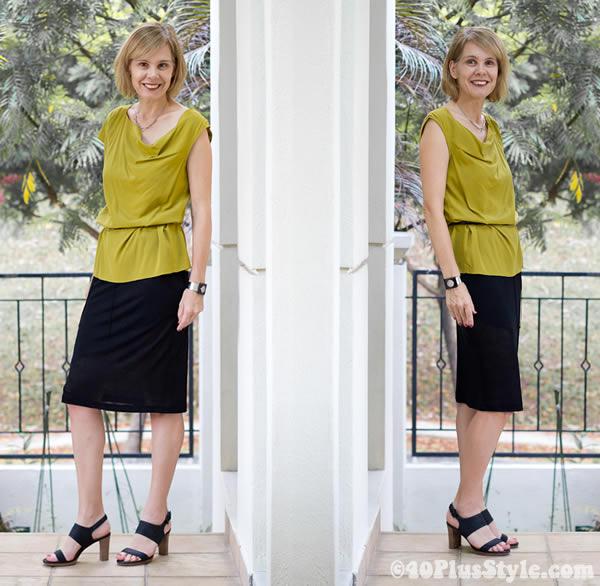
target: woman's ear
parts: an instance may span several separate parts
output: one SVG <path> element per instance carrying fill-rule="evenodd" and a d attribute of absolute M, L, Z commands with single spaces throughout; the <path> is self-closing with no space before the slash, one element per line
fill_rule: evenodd
<path fill-rule="evenodd" d="M 455 73 L 456 67 L 456 62 L 453 60 L 452 59 L 449 63 L 449 70 L 450 74 L 453 79 L 457 79 L 456 72 Z"/>

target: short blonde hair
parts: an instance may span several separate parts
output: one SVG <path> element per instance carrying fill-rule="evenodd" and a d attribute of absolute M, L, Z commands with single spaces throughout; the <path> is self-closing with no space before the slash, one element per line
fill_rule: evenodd
<path fill-rule="evenodd" d="M 495 88 L 487 98 L 490 102 L 497 102 L 508 95 L 508 78 L 510 71 L 510 65 L 507 53 L 503 43 L 499 36 L 491 30 L 483 27 L 464 27 L 459 30 L 452 41 L 444 62 L 442 76 L 442 91 L 452 99 L 458 99 L 459 89 L 457 80 L 453 78 L 450 72 L 450 62 L 459 60 L 467 42 L 472 42 L 493 54 L 498 64 L 498 75 Z"/>
<path fill-rule="evenodd" d="M 116 87 L 124 97 L 133 97 L 136 93 L 132 83 L 129 67 L 132 60 L 166 45 L 170 48 L 174 63 L 174 73 L 167 94 L 168 98 L 172 99 L 179 94 L 187 74 L 187 68 L 182 50 L 173 27 L 167 23 L 152 22 L 142 24 L 133 30 L 121 48 L 114 62 Z"/>

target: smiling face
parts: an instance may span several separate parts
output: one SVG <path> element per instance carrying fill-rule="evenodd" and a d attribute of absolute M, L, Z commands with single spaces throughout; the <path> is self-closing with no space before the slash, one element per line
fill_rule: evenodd
<path fill-rule="evenodd" d="M 498 62 L 494 54 L 469 40 L 464 46 L 462 53 L 458 59 L 449 63 L 450 74 L 457 82 L 459 96 L 474 99 L 484 99 L 492 93 L 496 85 L 499 69 Z"/>
<path fill-rule="evenodd" d="M 154 99 L 161 98 L 166 95 L 174 74 L 175 68 L 175 62 L 169 46 L 166 44 L 158 48 L 135 58 L 131 59 L 129 66 L 129 72 L 131 76 L 131 81 L 135 91 L 140 99 Z"/>

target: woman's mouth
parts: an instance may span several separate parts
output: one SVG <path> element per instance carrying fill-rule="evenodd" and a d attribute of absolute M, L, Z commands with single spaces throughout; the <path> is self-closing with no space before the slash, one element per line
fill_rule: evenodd
<path fill-rule="evenodd" d="M 147 89 L 152 91 L 157 89 L 159 88 L 161 84 L 153 84 L 143 83 L 142 85 Z"/>

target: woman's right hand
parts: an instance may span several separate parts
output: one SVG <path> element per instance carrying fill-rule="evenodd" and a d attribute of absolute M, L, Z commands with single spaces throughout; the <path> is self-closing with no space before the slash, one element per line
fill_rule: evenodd
<path fill-rule="evenodd" d="M 446 290 L 446 303 L 451 315 L 456 321 L 459 326 L 474 327 L 474 320 L 473 315 L 477 313 L 475 309 L 470 295 L 466 286 L 463 281 L 458 287 Z"/>

